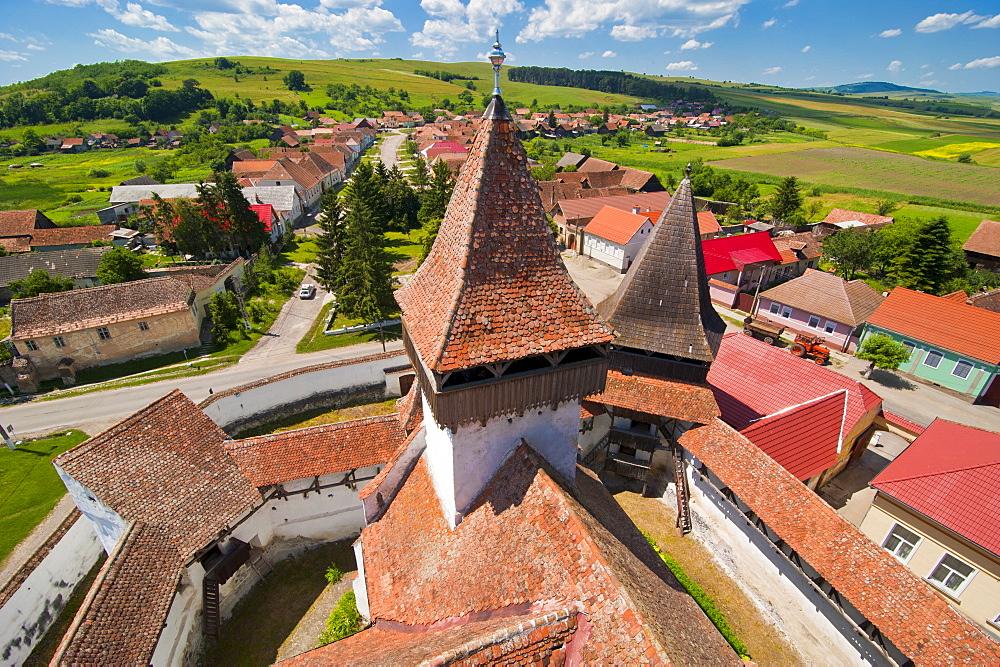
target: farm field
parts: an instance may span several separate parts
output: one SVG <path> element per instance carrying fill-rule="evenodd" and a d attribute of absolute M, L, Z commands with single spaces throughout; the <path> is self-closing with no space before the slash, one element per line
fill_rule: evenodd
<path fill-rule="evenodd" d="M 770 156 L 740 157 L 710 162 L 712 166 L 725 169 L 768 174 L 783 177 L 793 175 L 805 181 L 835 186 L 881 190 L 900 194 L 935 198 L 952 202 L 966 202 L 993 207 L 1000 206 L 1000 170 L 979 166 L 931 161 L 912 156 L 852 147 L 820 148 L 784 154 L 778 159 Z"/>

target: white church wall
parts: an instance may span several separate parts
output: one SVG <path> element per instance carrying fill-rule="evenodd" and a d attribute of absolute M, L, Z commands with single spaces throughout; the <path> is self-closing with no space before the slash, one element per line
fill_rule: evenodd
<path fill-rule="evenodd" d="M 581 432 L 578 441 L 581 457 L 587 456 L 591 451 L 604 437 L 608 435 L 612 421 L 611 415 L 605 414 L 594 415 L 592 426 Z M 583 420 L 581 420 L 581 428 L 583 428 Z"/>
<path fill-rule="evenodd" d="M 700 462 L 689 457 L 688 473 L 690 489 L 693 533 L 709 550 L 715 559 L 756 605 L 759 610 L 785 634 L 800 653 L 805 664 L 868 665 L 886 665 L 891 664 L 865 640 L 861 638 L 826 598 L 815 591 L 802 574 L 725 499 L 701 479 L 695 468 Z M 673 485 L 663 501 L 673 504 Z"/>
<path fill-rule="evenodd" d="M 102 544 L 90 522 L 81 516 L 66 532 L 0 609 L 0 665 L 21 665 L 56 619 L 77 587 L 97 561 L 102 549 Z"/>
<path fill-rule="evenodd" d="M 56 471 L 77 507 L 89 521 L 100 540 L 105 551 L 110 554 L 112 550 L 121 538 L 127 527 L 127 522 L 109 506 L 101 500 L 85 486 L 74 479 L 58 465 L 54 463 Z"/>
<path fill-rule="evenodd" d="M 363 539 L 357 539 L 353 546 L 358 569 L 358 573 L 353 582 L 352 587 L 356 597 L 356 607 L 361 616 L 368 621 L 371 620 L 365 573 L 363 547 Z"/>
<path fill-rule="evenodd" d="M 204 577 L 204 568 L 195 561 L 182 572 L 179 584 L 168 612 L 167 617 L 153 653 L 150 664 L 157 667 L 194 664 L 196 655 L 202 644 L 202 584 Z"/>

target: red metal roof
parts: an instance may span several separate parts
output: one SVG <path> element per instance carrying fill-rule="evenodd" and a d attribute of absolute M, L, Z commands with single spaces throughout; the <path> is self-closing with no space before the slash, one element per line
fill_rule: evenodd
<path fill-rule="evenodd" d="M 840 444 L 844 435 L 843 429 L 847 392 L 840 390 L 832 394 L 759 420 L 740 432 L 797 478 L 804 482 L 836 463 Z"/>
<path fill-rule="evenodd" d="M 1000 555 L 1000 433 L 983 430 L 938 418 L 870 483 L 873 487 L 995 554 Z"/>
<path fill-rule="evenodd" d="M 702 245 L 707 275 L 711 275 L 732 270 L 737 270 L 738 267 L 733 254 L 738 253 L 737 257 L 742 259 L 743 264 L 762 261 L 772 261 L 781 262 L 782 258 L 767 232 L 757 232 L 757 233 L 729 236 L 705 240 Z M 740 251 L 757 251 L 749 254 Z"/>
<path fill-rule="evenodd" d="M 636 214 L 629 211 L 620 210 L 610 206 L 604 206 L 586 227 L 586 233 L 605 239 L 619 245 L 628 244 L 646 222 L 653 223 L 660 215 L 660 211 Z"/>
<path fill-rule="evenodd" d="M 273 207 L 269 204 L 253 204 L 250 208 L 255 212 L 257 216 L 264 225 L 267 232 L 271 232 L 271 226 L 275 215 Z"/>
<path fill-rule="evenodd" d="M 1000 314 L 963 303 L 904 288 L 896 287 L 868 319 L 868 323 L 926 343 L 993 364 L 1000 364 Z"/>
<path fill-rule="evenodd" d="M 707 377 L 722 413 L 722 419 L 738 430 L 743 430 L 755 420 L 816 399 L 839 389 L 846 389 L 849 393 L 845 433 L 849 433 L 863 416 L 881 405 L 881 398 L 864 385 L 841 374 L 740 333 L 724 335 L 720 349 Z"/>

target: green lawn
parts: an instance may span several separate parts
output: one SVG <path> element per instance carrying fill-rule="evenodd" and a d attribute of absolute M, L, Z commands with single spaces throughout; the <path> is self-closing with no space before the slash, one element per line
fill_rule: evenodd
<path fill-rule="evenodd" d="M 47 438 L 23 443 L 13 452 L 0 444 L 0 562 L 6 559 L 11 552 L 55 506 L 66 490 L 51 463 L 54 457 L 85 441 L 90 436 L 77 429 Z"/>
<path fill-rule="evenodd" d="M 334 303 L 330 302 L 324 306 L 308 333 L 298 343 L 296 349 L 297 353 L 306 353 L 348 346 L 380 340 L 380 334 L 378 329 L 356 333 L 348 333 L 328 336 L 323 334 L 324 324 Z M 397 325 L 385 327 L 384 332 L 387 341 L 401 338 L 402 334 L 401 325 Z M 345 318 L 339 314 L 332 324 L 332 328 L 362 324 L 360 320 Z M 399 317 L 395 315 L 389 317 Z"/>
<path fill-rule="evenodd" d="M 302 263 L 306 264 L 315 263 L 319 247 L 314 237 L 300 236 L 295 236 L 285 247 L 278 260 L 284 263 Z"/>

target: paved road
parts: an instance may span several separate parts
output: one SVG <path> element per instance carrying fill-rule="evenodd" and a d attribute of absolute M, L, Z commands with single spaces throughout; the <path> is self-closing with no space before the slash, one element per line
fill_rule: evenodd
<path fill-rule="evenodd" d="M 97 433 L 138 410 L 175 388 L 179 388 L 196 403 L 210 396 L 210 391 L 220 391 L 305 366 L 381 352 L 381 343 L 375 342 L 348 347 L 300 355 L 292 353 L 273 354 L 256 358 L 206 375 L 168 380 L 140 386 L 97 392 L 55 400 L 35 402 L 0 408 L 0 420 L 5 425 L 13 425 L 17 437 L 46 434 L 70 428 L 79 428 L 92 435 Z M 393 341 L 387 344 L 388 349 L 402 349 L 402 341 Z"/>
<path fill-rule="evenodd" d="M 397 152 L 401 145 L 409 135 L 401 133 L 395 133 L 387 136 L 381 145 L 379 158 L 384 164 L 389 169 L 397 163 Z"/>
<path fill-rule="evenodd" d="M 333 296 L 324 290 L 317 282 L 313 273 L 314 269 L 313 265 L 298 265 L 307 272 L 301 284 L 312 283 L 316 288 L 316 293 L 313 299 L 300 299 L 296 288 L 296 295 L 286 301 L 267 335 L 260 338 L 257 344 L 242 357 L 239 363 L 243 365 L 263 357 L 273 357 L 277 355 L 294 354 L 297 343 L 306 335 L 318 316 L 324 304 L 332 300 Z"/>

